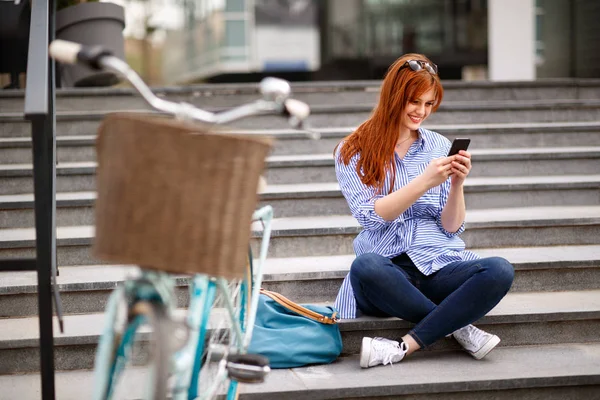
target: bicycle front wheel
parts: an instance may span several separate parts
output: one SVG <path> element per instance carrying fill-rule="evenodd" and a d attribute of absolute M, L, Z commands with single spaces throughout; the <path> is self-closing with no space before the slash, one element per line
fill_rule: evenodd
<path fill-rule="evenodd" d="M 201 336 L 205 337 L 201 358 L 201 365 L 198 377 L 198 398 L 203 399 L 212 398 L 217 395 L 224 396 L 229 400 L 235 400 L 238 395 L 238 381 L 231 380 L 225 367 L 228 356 L 245 353 L 243 341 L 245 335 L 250 304 L 250 293 L 252 285 L 251 269 L 249 265 L 247 275 L 244 279 L 228 280 L 230 281 L 220 280 L 212 307 L 208 306 L 210 314 L 209 323 L 201 327 Z"/>
<path fill-rule="evenodd" d="M 125 399 L 164 400 L 167 395 L 167 384 L 170 362 L 170 322 L 163 304 L 147 301 L 138 301 L 129 306 L 123 287 L 112 293 L 108 304 L 105 330 L 98 345 L 95 362 L 95 379 L 94 400 Z"/>

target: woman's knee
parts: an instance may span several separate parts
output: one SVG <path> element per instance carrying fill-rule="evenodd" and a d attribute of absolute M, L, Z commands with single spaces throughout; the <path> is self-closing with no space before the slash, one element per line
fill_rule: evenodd
<path fill-rule="evenodd" d="M 357 257 L 353 262 L 350 268 L 350 273 L 351 279 L 354 279 L 362 281 L 375 278 L 381 270 L 381 267 L 385 264 L 390 262 L 389 259 L 374 253 L 366 253 Z"/>
<path fill-rule="evenodd" d="M 491 257 L 486 259 L 485 260 L 485 266 L 492 278 L 498 286 L 504 287 L 508 290 L 512 284 L 514 277 L 514 268 L 512 264 L 505 259 L 501 257 Z"/>

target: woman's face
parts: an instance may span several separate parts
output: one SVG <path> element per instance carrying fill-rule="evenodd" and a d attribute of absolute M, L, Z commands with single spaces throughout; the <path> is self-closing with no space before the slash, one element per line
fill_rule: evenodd
<path fill-rule="evenodd" d="M 416 98 L 409 101 L 406 106 L 401 121 L 401 130 L 405 130 L 414 131 L 418 129 L 423 121 L 430 115 L 435 99 L 435 93 L 433 88 Z"/>

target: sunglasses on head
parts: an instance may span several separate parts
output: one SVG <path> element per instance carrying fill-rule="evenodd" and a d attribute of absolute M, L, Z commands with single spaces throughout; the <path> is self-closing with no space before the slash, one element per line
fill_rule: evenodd
<path fill-rule="evenodd" d="M 420 60 L 407 60 L 400 68 L 400 69 L 404 68 L 408 66 L 409 67 L 414 71 L 417 72 L 423 69 L 427 70 L 430 74 L 437 75 L 438 71 L 438 68 L 436 64 L 431 63 Z"/>

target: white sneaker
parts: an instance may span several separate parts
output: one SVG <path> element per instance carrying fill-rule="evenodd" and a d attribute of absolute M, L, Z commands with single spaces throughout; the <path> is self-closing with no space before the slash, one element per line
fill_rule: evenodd
<path fill-rule="evenodd" d="M 468 325 L 452 333 L 454 337 L 462 347 L 476 359 L 481 359 L 487 355 L 495 346 L 499 344 L 500 340 L 498 336 L 491 334 L 479 329 L 472 325 Z"/>
<path fill-rule="evenodd" d="M 401 346 L 399 342 L 378 337 L 374 338 L 364 337 L 362 341 L 360 356 L 360 366 L 363 368 L 367 368 L 382 364 L 385 365 L 401 361 L 408 350 L 408 345 L 403 342 Z"/>

